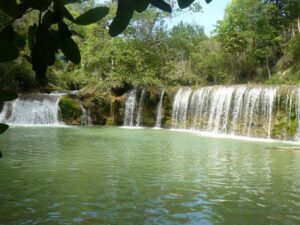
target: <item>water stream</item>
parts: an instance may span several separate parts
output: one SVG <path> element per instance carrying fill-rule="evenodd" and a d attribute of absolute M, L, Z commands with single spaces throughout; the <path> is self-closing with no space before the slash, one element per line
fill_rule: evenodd
<path fill-rule="evenodd" d="M 26 94 L 19 96 L 19 98 L 13 101 L 5 103 L 2 110 L 0 114 L 0 122 L 9 124 L 20 125 L 57 125 L 64 124 L 60 121 L 59 114 L 59 100 L 64 94 L 60 93 L 44 94 L 37 93 L 39 94 Z"/>
<path fill-rule="evenodd" d="M 161 128 L 161 122 L 163 118 L 162 109 L 163 111 L 163 100 L 165 91 L 163 90 L 161 93 L 160 98 L 157 109 L 157 116 L 156 121 L 155 128 Z"/>

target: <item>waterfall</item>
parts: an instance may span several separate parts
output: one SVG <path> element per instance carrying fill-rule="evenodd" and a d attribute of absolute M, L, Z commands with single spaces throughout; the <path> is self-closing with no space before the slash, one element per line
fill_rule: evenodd
<path fill-rule="evenodd" d="M 161 93 L 160 98 L 157 109 L 157 114 L 156 123 L 155 127 L 157 128 L 161 128 L 161 122 L 163 117 L 162 113 L 163 105 L 163 100 L 165 91 L 163 90 Z"/>
<path fill-rule="evenodd" d="M 59 100 L 64 94 L 53 93 L 51 94 L 28 94 L 19 96 L 19 98 L 13 101 L 9 102 L 5 102 L 2 111 L 0 115 L 0 122 L 9 124 L 22 125 L 58 125 L 63 123 L 59 121 Z"/>
<path fill-rule="evenodd" d="M 144 88 L 142 91 L 138 102 L 138 92 L 135 88 L 134 90 L 131 90 L 127 96 L 125 103 L 124 125 L 124 126 L 128 126 L 132 127 L 135 126 L 139 127 L 141 125 L 142 121 L 143 106 L 144 104 L 146 91 Z"/>
<path fill-rule="evenodd" d="M 85 109 L 85 107 L 81 105 L 82 114 L 81 119 L 81 125 L 92 125 L 92 120 L 90 114 L 90 109 Z"/>
<path fill-rule="evenodd" d="M 141 93 L 141 96 L 139 101 L 138 112 L 136 121 L 136 125 L 138 128 L 141 124 L 142 120 L 143 106 L 145 98 L 145 94 L 146 92 L 144 88 Z"/>
<path fill-rule="evenodd" d="M 137 91 L 135 89 L 130 91 L 126 99 L 125 106 L 124 124 L 124 126 L 134 126 L 134 119 L 136 108 L 137 95 Z"/>
<path fill-rule="evenodd" d="M 274 110 L 274 105 L 278 91 L 278 87 L 268 87 L 260 86 L 254 87 L 243 85 L 238 85 L 234 86 L 221 86 L 203 87 L 196 90 L 192 93 L 191 88 L 180 88 L 177 92 L 174 98 L 173 104 L 172 121 L 172 128 L 181 129 L 186 128 L 196 130 L 227 134 L 249 136 L 262 136 L 266 138 L 271 138 L 272 128 L 272 121 Z M 299 93 L 299 106 L 298 110 L 299 120 L 300 122 L 300 91 Z"/>
<path fill-rule="evenodd" d="M 178 92 L 176 94 L 174 99 L 172 115 L 172 127 L 175 128 L 185 129 L 186 128 L 187 120 L 187 115 L 189 103 L 189 99 L 191 92 L 192 94 L 192 89 L 190 88 L 180 88 Z"/>
<path fill-rule="evenodd" d="M 295 91 L 296 93 L 296 115 L 298 123 L 298 127 L 295 139 L 296 141 L 300 141 L 300 88 L 299 88 Z M 290 110 L 291 112 L 291 109 Z M 290 114 L 291 116 L 291 113 Z"/>

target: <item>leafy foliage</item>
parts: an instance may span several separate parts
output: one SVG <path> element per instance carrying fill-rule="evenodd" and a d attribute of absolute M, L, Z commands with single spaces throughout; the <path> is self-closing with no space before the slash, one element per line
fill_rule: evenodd
<path fill-rule="evenodd" d="M 18 45 L 15 39 L 19 37 L 12 25 L 15 20 L 21 18 L 26 14 L 34 10 L 39 10 L 38 20 L 28 27 L 28 45 L 30 50 L 30 54 L 26 56 L 36 74 L 36 79 L 42 83 L 46 83 L 46 74 L 48 67 L 54 64 L 56 55 L 59 51 L 63 52 L 67 59 L 75 64 L 79 64 L 81 60 L 80 52 L 73 37 L 78 34 L 70 28 L 71 24 L 67 24 L 66 19 L 72 23 L 80 25 L 87 25 L 98 22 L 108 15 L 109 11 L 109 7 L 100 6 L 92 8 L 75 18 L 74 18 L 67 5 L 82 2 L 79 0 L 22 0 L 20 2 L 16 0 L 3 0 L 0 4 L 0 9 L 10 17 L 11 21 L 7 24 L 3 24 L 3 28 L 0 34 L 0 62 L 10 61 L 16 59 L 19 55 L 19 51 L 23 46 Z M 153 6 L 170 13 L 172 10 L 171 5 L 162 0 L 119 0 L 115 17 L 109 27 L 109 32 L 111 36 L 116 36 L 125 30 L 134 15 L 134 11 L 141 12 L 145 11 L 149 5 Z M 194 1 L 179 1 L 179 5 L 184 4 L 185 8 Z"/>

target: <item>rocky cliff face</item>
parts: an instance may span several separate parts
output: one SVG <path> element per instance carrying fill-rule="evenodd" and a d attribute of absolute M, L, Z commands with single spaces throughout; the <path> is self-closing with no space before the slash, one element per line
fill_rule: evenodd
<path fill-rule="evenodd" d="M 81 120 L 83 111 L 79 107 L 89 110 L 92 124 L 98 125 L 133 126 L 155 127 L 157 124 L 157 118 L 161 119 L 160 124 L 162 128 L 190 129 L 218 133 L 255 137 L 270 138 L 286 140 L 298 140 L 300 113 L 300 88 L 292 86 L 238 85 L 231 86 L 192 87 L 168 87 L 163 90 L 159 88 L 137 88 L 130 90 L 119 96 L 112 94 L 97 93 L 96 95 L 84 96 L 77 95 L 62 98 L 60 103 L 62 116 L 63 120 L 68 124 L 82 124 Z M 161 104 L 160 113 L 158 109 Z"/>

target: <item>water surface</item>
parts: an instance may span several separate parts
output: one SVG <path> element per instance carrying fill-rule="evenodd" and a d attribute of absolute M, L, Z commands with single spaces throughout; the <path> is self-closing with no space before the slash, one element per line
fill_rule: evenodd
<path fill-rule="evenodd" d="M 43 128 L 23 127 L 21 128 L 12 128 L 5 134 L 0 136 L 1 150 L 4 156 L 0 161 L 0 224 L 154 224 L 252 225 L 265 224 L 279 225 L 300 224 L 300 151 L 278 151 L 273 147 L 286 145 L 282 143 L 269 143 L 201 137 L 193 134 L 151 129 L 128 129 L 99 127 L 77 128 Z"/>

